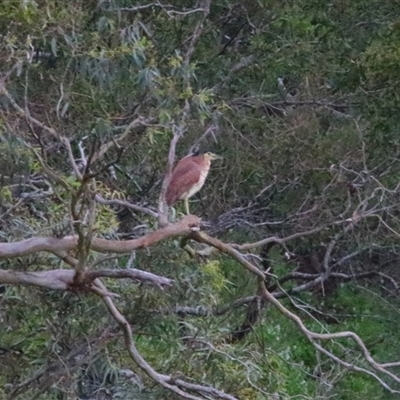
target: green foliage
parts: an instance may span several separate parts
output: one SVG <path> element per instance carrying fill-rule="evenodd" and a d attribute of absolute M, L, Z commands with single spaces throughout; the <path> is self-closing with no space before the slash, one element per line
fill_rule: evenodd
<path fill-rule="evenodd" d="M 399 142 L 400 27 L 397 1 L 360 0 L 328 2 L 320 0 L 240 2 L 236 0 L 212 1 L 208 16 L 180 0 L 168 5 L 131 0 L 74 2 L 50 0 L 3 0 L 0 5 L 0 79 L 20 109 L 0 92 L 0 241 L 7 242 L 38 236 L 62 237 L 73 233 L 70 204 L 83 187 L 76 177 L 58 134 L 70 139 L 73 158 L 81 162 L 81 149 L 92 156 L 111 146 L 89 169 L 97 173 L 90 190 L 107 199 L 120 199 L 151 207 L 156 206 L 171 139 L 178 128 L 185 131 L 176 148 L 180 158 L 211 128 L 200 142 L 226 158 L 208 174 L 207 184 L 192 202 L 191 209 L 208 223 L 231 209 L 246 209 L 249 213 L 221 235 L 228 242 L 250 242 L 269 235 L 285 236 L 319 226 L 328 226 L 316 235 L 287 242 L 287 251 L 310 254 L 336 241 L 330 262 L 363 248 L 384 249 L 380 259 L 354 257 L 351 273 L 397 266 L 400 224 L 398 220 Z M 121 296 L 115 300 L 132 325 L 140 352 L 157 371 L 208 383 L 244 399 L 282 398 L 339 399 L 391 398 L 371 377 L 349 372 L 318 353 L 293 324 L 268 305 L 251 333 L 237 343 L 230 343 L 230 335 L 242 324 L 249 306 L 229 308 L 236 300 L 257 293 L 257 280 L 229 257 L 214 255 L 205 261 L 188 257 L 173 240 L 130 256 L 100 262 L 107 268 L 124 268 L 129 265 L 174 279 L 173 289 L 163 291 L 125 281 L 105 280 L 108 290 Z M 40 395 L 45 399 L 88 397 L 101 388 L 115 398 L 175 398 L 143 377 L 143 384 L 126 383 L 119 375 L 121 369 L 134 368 L 112 323 L 96 297 L 28 288 L 0 288 L 0 399 L 10 394 L 11 386 L 24 381 L 48 365 L 66 364 L 67 371 Z M 400 351 L 398 301 L 377 278 L 368 286 L 339 285 L 339 289 L 322 298 L 320 293 L 303 293 L 295 299 L 339 319 L 336 325 L 327 324 L 321 314 L 296 310 L 311 330 L 325 331 L 353 330 L 363 338 L 377 361 L 393 362 Z M 138 212 L 97 204 L 94 235 L 109 238 L 130 238 L 156 228 L 156 222 Z M 1 269 L 33 272 L 67 267 L 57 256 L 41 253 L 2 261 Z M 346 339 L 323 345 L 346 361 L 365 367 L 358 349 Z M 273 275 L 279 278 L 298 266 L 282 259 L 281 249 L 274 248 L 269 254 Z M 67 358 L 71 351 L 92 341 L 100 346 L 78 367 Z M 207 310 L 203 316 L 174 314 L 175 306 Z M 358 215 L 368 209 L 370 218 L 342 233 Z M 40 387 L 31 386 L 19 398 L 32 398 Z M 57 135 L 32 122 L 32 118 L 57 131 Z M 287 291 L 299 282 L 288 280 L 283 286 Z M 114 162 L 116 180 L 105 166 Z M 125 130 L 138 117 L 143 123 Z M 88 261 L 100 261 L 99 255 L 93 253 Z M 398 271 L 389 270 L 394 280 L 398 282 Z M 89 200 L 80 198 L 79 207 Z M 110 338 L 101 336 L 110 329 Z M 82 215 L 84 228 L 88 215 Z"/>

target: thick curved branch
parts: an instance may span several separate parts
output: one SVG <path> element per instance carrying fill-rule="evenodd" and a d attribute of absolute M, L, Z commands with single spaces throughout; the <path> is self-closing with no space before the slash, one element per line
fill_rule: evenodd
<path fill-rule="evenodd" d="M 127 253 L 137 249 L 146 248 L 154 245 L 163 240 L 187 235 L 199 229 L 200 221 L 198 217 L 191 215 L 184 217 L 178 222 L 139 238 L 126 241 L 121 241 L 109 240 L 98 238 L 93 238 L 90 244 L 91 250 L 103 253 L 109 252 L 120 253 Z M 54 252 L 64 252 L 77 249 L 78 244 L 78 240 L 77 236 L 68 236 L 60 239 L 51 237 L 36 237 L 17 242 L 7 243 L 0 243 L 0 258 L 7 258 L 33 254 L 41 251 Z"/>
<path fill-rule="evenodd" d="M 21 285 L 29 285 L 43 287 L 54 290 L 67 290 L 73 282 L 75 274 L 75 270 L 57 269 L 56 270 L 33 272 L 21 272 L 5 270 L 0 270 L 0 284 Z"/>
<path fill-rule="evenodd" d="M 263 280 L 265 279 L 265 273 L 248 261 L 246 259 L 240 252 L 231 246 L 224 243 L 218 239 L 212 237 L 203 232 L 193 232 L 190 236 L 190 238 L 200 243 L 204 243 L 216 248 L 221 252 L 231 256 L 242 264 L 248 270 L 259 278 Z"/>
<path fill-rule="evenodd" d="M 172 285 L 172 280 L 148 272 L 135 269 L 127 269 L 117 270 L 111 269 L 88 271 L 83 274 L 81 287 L 76 285 L 76 271 L 65 269 L 54 269 L 56 270 L 32 272 L 23 272 L 4 270 L 0 270 L 0 284 L 21 285 L 29 285 L 43 287 L 54 290 L 69 290 L 90 289 L 90 285 L 99 278 L 106 277 L 116 279 L 122 279 L 127 278 L 136 281 L 149 283 L 161 289 Z"/>

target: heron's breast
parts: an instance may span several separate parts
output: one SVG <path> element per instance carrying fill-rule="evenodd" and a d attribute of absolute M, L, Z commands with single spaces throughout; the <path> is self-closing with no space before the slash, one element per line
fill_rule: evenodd
<path fill-rule="evenodd" d="M 200 173 L 200 177 L 197 183 L 196 183 L 187 191 L 181 196 L 181 199 L 193 197 L 192 196 L 195 194 L 201 189 L 204 184 L 209 171 L 209 167 L 208 169 L 203 171 Z"/>

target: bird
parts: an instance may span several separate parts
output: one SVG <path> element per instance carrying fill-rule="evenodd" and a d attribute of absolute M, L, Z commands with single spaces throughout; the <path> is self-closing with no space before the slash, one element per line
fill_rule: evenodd
<path fill-rule="evenodd" d="M 180 160 L 174 169 L 173 169 L 170 181 L 167 187 L 165 196 L 166 202 L 169 207 L 173 206 L 178 200 L 184 200 L 186 214 L 190 215 L 189 208 L 188 199 L 200 190 L 204 184 L 213 160 L 222 159 L 222 157 L 210 152 L 196 152 L 188 155 Z"/>

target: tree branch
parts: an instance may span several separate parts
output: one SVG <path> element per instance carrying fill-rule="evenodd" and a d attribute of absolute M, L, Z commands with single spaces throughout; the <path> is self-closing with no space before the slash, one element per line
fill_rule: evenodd
<path fill-rule="evenodd" d="M 0 270 L 0 284 L 21 285 L 30 285 L 43 287 L 54 290 L 68 290 L 73 282 L 75 274 L 75 270 L 59 269 L 55 269 L 57 270 L 33 272 L 24 272 L 4 270 Z"/>
<path fill-rule="evenodd" d="M 115 137 L 111 140 L 103 144 L 98 151 L 94 154 L 93 155 L 92 159 L 92 163 L 94 163 L 99 160 L 102 160 L 104 155 L 106 154 L 109 149 L 115 146 L 117 146 L 117 141 L 120 141 L 127 137 L 131 130 L 136 127 L 142 125 L 146 125 L 147 123 L 148 122 L 141 117 L 139 117 L 134 120 L 129 123 L 129 124 L 121 134 Z"/>
<path fill-rule="evenodd" d="M 96 278 L 106 277 L 116 279 L 122 279 L 127 278 L 138 281 L 142 282 L 146 282 L 156 286 L 161 289 L 172 286 L 173 280 L 160 276 L 154 274 L 149 272 L 136 269 L 105 269 L 103 270 L 95 270 L 86 272 L 85 277 L 85 282 L 89 283 L 93 282 Z"/>
<path fill-rule="evenodd" d="M 283 244 L 294 239 L 306 236 L 312 235 L 321 231 L 327 227 L 325 226 L 313 228 L 307 231 L 299 232 L 293 234 L 286 237 L 282 238 L 275 236 L 269 237 L 256 242 L 251 243 L 247 243 L 240 245 L 232 245 L 235 249 L 240 250 L 247 250 L 265 245 L 269 243 Z"/>
<path fill-rule="evenodd" d="M 187 235 L 199 229 L 200 223 L 199 218 L 193 215 L 183 217 L 179 222 L 167 226 L 149 234 L 139 238 L 125 241 L 108 240 L 99 238 L 93 238 L 90 244 L 91 250 L 103 253 L 109 252 L 120 253 L 128 253 L 136 249 L 145 248 L 152 246 L 163 240 Z M 64 251 L 77 250 L 78 242 L 77 236 L 68 236 L 60 239 L 51 237 L 36 237 L 16 242 L 6 243 L 0 243 L 0 258 L 6 258 L 27 255 L 43 251 L 55 253 Z"/>
<path fill-rule="evenodd" d="M 176 146 L 179 140 L 183 134 L 183 129 L 175 128 L 173 132 L 173 136 L 171 140 L 169 151 L 168 160 L 167 172 L 163 180 L 161 191 L 159 197 L 159 208 L 158 206 L 159 214 L 159 222 L 160 226 L 166 226 L 168 223 L 168 208 L 165 199 L 165 195 L 166 191 L 171 179 L 172 171 L 175 160 L 175 154 Z"/>
<path fill-rule="evenodd" d="M 128 278 L 134 281 L 146 282 L 155 286 L 161 289 L 172 286 L 172 280 L 165 277 L 156 275 L 149 272 L 135 269 L 110 269 L 87 271 L 83 273 L 82 282 L 82 286 L 77 285 L 76 280 L 76 270 L 58 269 L 46 271 L 30 272 L 24 272 L 4 270 L 0 270 L 0 284 L 21 285 L 29 285 L 42 287 L 54 290 L 69 290 L 90 289 L 95 280 L 102 277 L 106 277 L 116 279 L 121 279 Z"/>
<path fill-rule="evenodd" d="M 152 216 L 152 217 L 157 219 L 158 217 L 158 213 L 149 208 L 130 203 L 129 202 L 116 199 L 109 200 L 104 198 L 97 194 L 96 193 L 95 198 L 96 202 L 103 205 L 111 205 L 125 207 L 130 209 L 136 211 Z"/>

